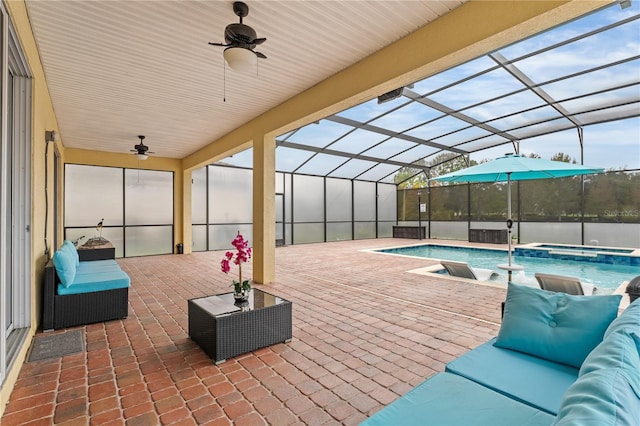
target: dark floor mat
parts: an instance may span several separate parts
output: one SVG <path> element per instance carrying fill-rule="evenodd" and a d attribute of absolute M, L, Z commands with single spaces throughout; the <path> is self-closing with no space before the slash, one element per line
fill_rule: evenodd
<path fill-rule="evenodd" d="M 82 330 L 76 330 L 63 333 L 50 335 L 41 334 L 36 336 L 34 340 L 30 355 L 28 361 L 29 362 L 61 357 L 67 355 L 83 352 L 85 351 L 84 339 Z"/>

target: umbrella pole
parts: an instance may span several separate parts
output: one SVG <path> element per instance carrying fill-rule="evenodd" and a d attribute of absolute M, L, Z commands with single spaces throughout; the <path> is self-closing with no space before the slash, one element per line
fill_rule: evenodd
<path fill-rule="evenodd" d="M 507 194 L 508 204 L 508 217 L 507 221 L 508 233 L 508 265 L 510 266 L 512 265 L 511 244 L 512 211 L 511 208 L 511 175 L 509 172 L 507 175 L 508 190 Z M 510 282 L 512 277 L 512 272 L 509 268 L 508 273 L 508 278 Z"/>
<path fill-rule="evenodd" d="M 512 272 L 515 270 L 523 270 L 523 267 L 512 263 L 511 242 L 511 229 L 513 225 L 512 217 L 511 200 L 511 173 L 507 173 L 507 177 L 508 189 L 507 194 L 508 204 L 507 213 L 508 217 L 507 221 L 508 235 L 508 264 L 504 264 L 498 265 L 498 268 L 508 271 L 508 281 L 511 282 L 512 280 Z"/>

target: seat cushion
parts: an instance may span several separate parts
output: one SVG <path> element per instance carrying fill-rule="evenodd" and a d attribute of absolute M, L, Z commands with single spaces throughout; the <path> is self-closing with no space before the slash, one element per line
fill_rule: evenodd
<path fill-rule="evenodd" d="M 107 272 L 98 272 L 91 274 L 77 274 L 74 281 L 70 286 L 66 287 L 62 285 L 58 285 L 58 294 L 63 295 L 85 293 L 122 288 L 126 288 L 130 286 L 130 278 L 124 271 L 109 271 Z"/>
<path fill-rule="evenodd" d="M 121 271 L 121 269 L 117 262 L 111 258 L 107 260 L 89 261 L 84 261 L 79 263 L 76 270 L 76 274 L 89 274 L 97 272 Z"/>
<path fill-rule="evenodd" d="M 573 367 L 557 363 L 519 352 L 494 346 L 495 338 L 464 354 L 446 365 L 446 371 L 464 377 L 512 398 L 552 414 L 558 413 L 563 394 L 577 379 L 579 370 Z"/>
<path fill-rule="evenodd" d="M 509 283 L 502 324 L 495 344 L 500 347 L 515 350 L 571 366 L 579 368 L 588 354 L 602 341 L 606 329 L 617 316 L 621 295 L 608 295 L 587 297 L 547 291 L 530 287 Z"/>
<path fill-rule="evenodd" d="M 531 407 L 513 400 L 467 379 L 450 373 L 438 373 L 360 424 L 364 426 L 429 425 L 462 425 L 466 426 L 477 425 L 550 425 L 553 421 L 553 416 Z"/>

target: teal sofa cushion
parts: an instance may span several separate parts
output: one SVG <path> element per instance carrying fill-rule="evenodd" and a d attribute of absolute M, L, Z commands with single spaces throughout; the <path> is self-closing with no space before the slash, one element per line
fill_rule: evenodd
<path fill-rule="evenodd" d="M 583 426 L 634 425 L 640 425 L 640 390 L 636 386 L 632 377 L 639 375 L 638 371 L 631 371 L 621 368 L 608 368 L 588 372 L 579 378 L 570 388 L 565 395 L 559 412 L 554 424 L 560 426 L 578 425 Z"/>
<path fill-rule="evenodd" d="M 477 425 L 550 425 L 553 421 L 553 416 L 509 398 L 465 378 L 445 372 L 437 374 L 410 391 L 405 395 L 379 411 L 360 424 L 364 426 L 386 426 L 437 425 L 441 426 L 454 425 L 468 426 Z"/>
<path fill-rule="evenodd" d="M 503 348 L 515 350 L 556 362 L 579 368 L 587 356 L 602 340 L 606 329 L 617 316 L 621 295 L 586 296 L 576 296 L 558 292 L 552 292 L 530 287 L 509 283 L 502 324 L 495 345 Z"/>
<path fill-rule="evenodd" d="M 559 425 L 581 424 L 590 425 L 640 425 L 640 326 L 638 322 L 640 315 L 639 304 L 635 301 L 610 325 L 605 334 L 605 338 L 586 358 L 580 370 L 578 380 L 565 394 L 557 421 Z"/>
<path fill-rule="evenodd" d="M 605 338 L 614 333 L 621 330 L 633 331 L 634 330 L 640 335 L 640 298 L 638 298 L 625 309 L 610 325 L 605 332 Z"/>
<path fill-rule="evenodd" d="M 594 371 L 610 368 L 622 368 L 631 371 L 636 371 L 635 379 L 636 387 L 640 389 L 640 356 L 639 352 L 640 344 L 640 339 L 636 333 L 636 330 L 630 329 L 627 331 L 620 330 L 606 337 L 587 357 L 580 370 L 579 377 Z"/>
<path fill-rule="evenodd" d="M 77 274 L 72 284 L 67 287 L 60 285 L 58 287 L 58 294 L 63 295 L 84 293 L 116 289 L 130 287 L 130 278 L 125 272 L 121 271 L 96 272 L 92 274 Z"/>
<path fill-rule="evenodd" d="M 121 269 L 117 262 L 111 258 L 107 260 L 89 261 L 83 261 L 78 265 L 76 270 L 76 274 L 91 274 L 97 272 L 121 271 Z"/>
<path fill-rule="evenodd" d="M 569 366 L 560 364 L 527 354 L 494 346 L 495 338 L 460 356 L 446 365 L 446 371 L 462 376 L 516 400 L 520 401 L 554 415 L 558 412 L 563 395 L 578 377 L 579 369 Z"/>
<path fill-rule="evenodd" d="M 68 251 L 72 258 L 75 262 L 76 268 L 80 263 L 79 259 L 79 255 L 75 246 L 71 241 L 67 240 L 65 240 L 61 248 Z"/>
<path fill-rule="evenodd" d="M 54 254 L 53 259 L 53 263 L 56 270 L 57 275 L 63 287 L 67 287 L 71 285 L 75 279 L 76 273 L 76 268 L 75 261 L 72 256 L 67 250 L 59 249 Z"/>

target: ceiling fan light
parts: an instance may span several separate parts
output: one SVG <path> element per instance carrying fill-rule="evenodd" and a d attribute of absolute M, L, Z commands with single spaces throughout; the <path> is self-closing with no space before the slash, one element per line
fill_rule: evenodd
<path fill-rule="evenodd" d="M 135 154 L 135 155 L 138 160 L 143 160 L 141 161 L 148 159 L 148 155 L 140 153 Z"/>
<path fill-rule="evenodd" d="M 257 58 L 254 52 L 248 49 L 240 47 L 230 47 L 225 49 L 223 54 L 225 60 L 231 69 L 238 71 L 249 71 L 256 68 Z"/>

